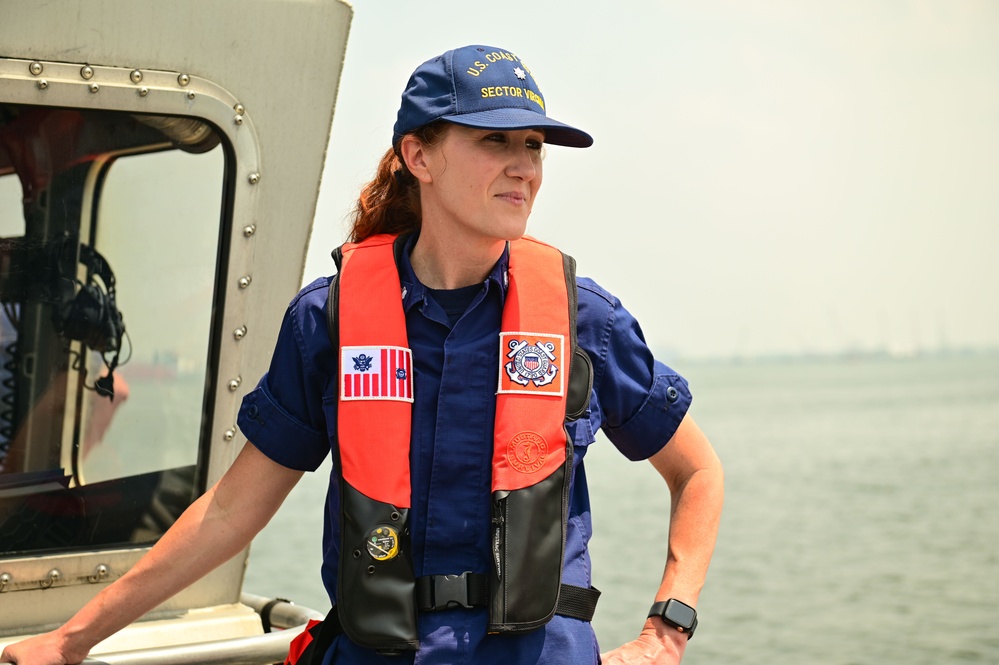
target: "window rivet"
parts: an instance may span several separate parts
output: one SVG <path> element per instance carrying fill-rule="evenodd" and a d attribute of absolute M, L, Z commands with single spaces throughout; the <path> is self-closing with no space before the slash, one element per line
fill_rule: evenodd
<path fill-rule="evenodd" d="M 237 103 L 233 108 L 234 112 L 238 115 L 243 115 L 245 112 L 244 106 L 241 104 Z"/>
<path fill-rule="evenodd" d="M 6 592 L 6 587 L 11 584 L 13 578 L 9 573 L 4 573 L 0 575 L 0 593 Z"/>
<path fill-rule="evenodd" d="M 234 116 L 234 123 L 238 126 L 243 124 L 243 116 L 239 114 L 238 114 Z"/>
<path fill-rule="evenodd" d="M 244 227 L 243 234 L 247 239 L 253 236 L 255 232 L 255 225 L 251 225 Z"/>
<path fill-rule="evenodd" d="M 224 441 L 228 442 L 232 441 L 235 437 L 235 430 L 230 428 L 225 431 L 223 435 Z"/>
<path fill-rule="evenodd" d="M 228 387 L 230 391 L 234 391 L 238 389 L 241 383 L 241 377 L 237 376 L 237 377 L 233 379 L 228 382 Z"/>
<path fill-rule="evenodd" d="M 87 578 L 90 583 L 96 583 L 102 580 L 107 577 L 109 572 L 109 568 L 104 564 L 99 564 L 96 568 L 93 574 Z"/>
<path fill-rule="evenodd" d="M 247 329 L 245 325 L 233 331 L 233 336 L 237 341 L 242 339 L 247 333 Z"/>
<path fill-rule="evenodd" d="M 48 81 L 44 79 L 40 79 L 37 83 L 37 86 L 39 90 L 45 90 L 47 89 L 49 85 Z"/>
<path fill-rule="evenodd" d="M 81 77 L 85 80 L 89 80 L 94 77 L 94 72 L 93 68 L 88 65 L 86 65 L 81 68 L 80 73 Z"/>
<path fill-rule="evenodd" d="M 96 94 L 99 90 L 100 89 L 98 84 L 96 83 L 92 83 L 89 87 L 90 92 Z"/>
<path fill-rule="evenodd" d="M 39 581 L 41 588 L 51 588 L 55 584 L 61 579 L 61 572 L 57 569 L 52 569 L 47 575 L 45 579 Z"/>
<path fill-rule="evenodd" d="M 185 74 L 180 74 L 177 79 L 180 86 L 186 86 L 190 83 L 190 79 L 189 75 Z"/>
<path fill-rule="evenodd" d="M 250 184 L 255 185 L 259 183 L 261 177 L 259 173 L 252 173 L 248 176 L 248 180 Z"/>
<path fill-rule="evenodd" d="M 251 276 L 247 275 L 240 278 L 238 282 L 240 288 L 246 289 L 251 283 L 253 281 Z"/>
<path fill-rule="evenodd" d="M 187 99 L 191 100 L 195 99 L 196 95 L 197 94 L 193 91 L 189 91 L 186 95 Z"/>
<path fill-rule="evenodd" d="M 36 76 L 40 75 L 43 71 L 44 68 L 41 62 L 36 61 L 29 64 L 29 70 L 32 75 Z"/>
<path fill-rule="evenodd" d="M 149 89 L 146 87 L 141 87 L 138 92 L 138 94 L 142 97 L 147 97 L 149 93 Z"/>
<path fill-rule="evenodd" d="M 143 78 L 143 75 L 141 71 L 135 68 L 130 74 L 130 78 L 132 82 L 137 84 L 141 82 Z"/>

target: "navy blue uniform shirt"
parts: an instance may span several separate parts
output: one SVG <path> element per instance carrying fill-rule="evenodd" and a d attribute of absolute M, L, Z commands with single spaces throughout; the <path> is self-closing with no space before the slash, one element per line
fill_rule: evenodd
<path fill-rule="evenodd" d="M 460 318 L 451 326 L 446 312 L 414 275 L 407 252 L 399 268 L 408 333 L 415 366 L 411 456 L 412 504 L 410 516 L 415 576 L 491 571 L 489 537 L 491 461 L 499 352 L 498 335 L 506 287 L 507 252 L 502 257 Z M 692 400 L 685 380 L 653 357 L 636 320 L 609 294 L 590 279 L 578 278 L 578 342 L 594 363 L 593 391 L 587 414 L 567 427 L 575 448 L 563 582 L 584 587 L 591 585 L 591 564 L 587 548 L 592 529 L 583 458 L 599 427 L 630 460 L 644 460 L 662 449 L 676 430 Z M 243 401 L 237 424 L 253 445 L 278 464 L 298 470 L 315 470 L 337 444 L 337 358 L 327 332 L 325 309 L 329 278 L 321 278 L 303 289 L 291 303 L 285 316 L 268 373 Z M 599 650 L 590 623 L 557 615 L 545 627 L 523 635 L 486 635 L 487 610 L 456 609 L 419 614 L 421 649 L 411 656 L 383 658 L 339 636 L 324 662 L 338 664 L 392 663 L 504 665 L 597 663 Z M 334 472 L 327 498 L 322 577 L 331 601 L 335 603 L 339 540 L 339 502 Z"/>

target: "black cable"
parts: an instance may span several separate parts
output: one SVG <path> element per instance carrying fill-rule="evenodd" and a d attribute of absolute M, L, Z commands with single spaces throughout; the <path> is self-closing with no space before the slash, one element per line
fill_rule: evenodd
<path fill-rule="evenodd" d="M 8 374 L 0 383 L 2 390 L 0 397 L 0 447 L 0 467 L 6 458 L 14 436 L 16 401 L 17 373 L 17 337 L 4 346 L 3 350 L 8 356 L 2 367 Z M 4 303 L 4 312 L 13 327 L 17 330 L 17 321 L 16 310 L 11 303 Z"/>

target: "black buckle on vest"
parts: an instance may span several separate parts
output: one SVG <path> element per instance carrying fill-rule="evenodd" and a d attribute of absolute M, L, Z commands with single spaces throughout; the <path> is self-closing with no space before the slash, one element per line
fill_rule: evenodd
<path fill-rule="evenodd" d="M 455 575 L 438 575 L 422 577 L 416 580 L 416 597 L 418 609 L 424 611 L 442 610 L 460 607 L 468 609 L 485 606 L 488 599 L 488 581 L 485 575 L 466 572 Z"/>
<path fill-rule="evenodd" d="M 467 608 L 472 607 L 469 603 L 466 573 L 458 575 L 438 575 L 433 577 L 433 609 L 444 608 L 457 605 Z"/>

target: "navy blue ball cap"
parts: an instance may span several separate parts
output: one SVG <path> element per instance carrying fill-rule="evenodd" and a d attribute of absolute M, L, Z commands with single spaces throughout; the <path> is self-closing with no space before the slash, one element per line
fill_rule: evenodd
<path fill-rule="evenodd" d="M 546 113 L 545 101 L 529 68 L 514 53 L 494 47 L 471 45 L 449 51 L 420 65 L 413 73 L 404 92 L 393 133 L 393 146 L 406 134 L 439 119 L 473 128 L 509 130 L 538 128 L 545 132 L 545 143 L 574 147 L 589 147 L 594 141 L 586 132 L 549 118 Z"/>

